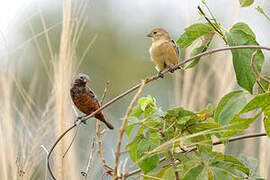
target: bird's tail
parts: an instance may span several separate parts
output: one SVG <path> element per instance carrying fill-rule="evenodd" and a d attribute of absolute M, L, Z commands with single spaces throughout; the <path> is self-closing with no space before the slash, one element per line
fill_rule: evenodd
<path fill-rule="evenodd" d="M 102 113 L 98 113 L 95 117 L 106 124 L 106 126 L 110 129 L 114 129 L 113 125 L 106 121 Z"/>

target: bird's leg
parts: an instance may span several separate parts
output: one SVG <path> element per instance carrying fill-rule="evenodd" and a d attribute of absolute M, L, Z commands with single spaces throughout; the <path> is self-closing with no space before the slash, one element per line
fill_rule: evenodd
<path fill-rule="evenodd" d="M 86 115 L 82 116 L 78 116 L 74 123 L 75 123 L 80 120 L 83 121 L 81 122 L 85 124 L 86 124 L 86 120 L 82 118 L 86 117 Z M 84 120 L 82 120 L 82 119 L 83 119 Z"/>
<path fill-rule="evenodd" d="M 172 73 L 176 70 L 171 66 L 169 66 L 168 69 L 170 73 Z"/>
<path fill-rule="evenodd" d="M 164 74 L 163 76 L 162 71 L 159 71 L 158 73 L 158 77 L 163 78 L 164 78 Z"/>

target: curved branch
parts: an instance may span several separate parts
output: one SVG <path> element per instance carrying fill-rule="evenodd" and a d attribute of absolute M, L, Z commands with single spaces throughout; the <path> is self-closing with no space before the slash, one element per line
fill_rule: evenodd
<path fill-rule="evenodd" d="M 176 70 L 180 67 L 191 61 L 192 61 L 198 58 L 206 55 L 211 54 L 222 51 L 232 50 L 239 49 L 262 49 L 270 51 L 270 47 L 262 46 L 251 45 L 249 46 L 236 46 L 226 47 L 214 49 L 201 53 L 189 58 L 184 61 L 181 62 L 172 67 L 171 70 Z M 140 83 L 136 85 L 118 96 L 114 98 L 102 106 L 90 115 L 84 117 L 83 120 L 87 120 L 92 117 L 97 113 L 98 113 L 109 106 L 116 101 L 122 98 L 128 94 L 134 91 L 140 87 L 141 85 L 141 83 Z M 147 84 L 154 80 L 156 80 L 160 78 L 158 74 L 156 75 L 146 79 L 148 80 L 144 83 Z M 169 70 L 168 69 L 160 73 L 163 75 L 169 72 Z"/>
<path fill-rule="evenodd" d="M 122 138 L 126 128 L 127 120 L 132 110 L 134 105 L 141 94 L 146 83 L 147 79 L 145 80 L 143 80 L 139 89 L 137 93 L 136 93 L 129 106 L 127 109 L 125 116 L 120 129 L 119 132 L 118 142 L 117 145 L 115 155 L 115 160 L 113 174 L 113 179 L 116 180 L 118 179 L 118 169 L 119 159 L 121 154 L 120 151 L 122 140 Z"/>
<path fill-rule="evenodd" d="M 249 45 L 247 46 L 236 46 L 219 48 L 210 50 L 196 55 L 187 59 L 186 60 L 179 63 L 172 67 L 172 70 L 176 70 L 180 67 L 191 61 L 195 60 L 197 58 L 210 54 L 218 52 L 223 51 L 238 49 L 262 49 L 270 51 L 270 47 L 262 46 Z M 142 83 L 139 83 L 118 96 L 114 98 L 89 115 L 84 117 L 85 118 L 81 118 L 80 121 L 85 121 L 92 117 L 115 102 L 120 99 L 139 88 L 140 87 Z M 77 125 L 75 124 L 72 126 L 57 138 L 56 142 L 53 145 L 49 151 L 49 153 L 47 157 L 47 166 L 49 170 L 50 175 L 55 179 L 50 167 L 50 163 L 49 159 L 52 152 L 57 144 L 65 135 L 67 133 Z M 147 84 L 152 81 L 159 79 L 161 77 L 158 75 L 156 75 L 149 78 L 148 77 L 144 84 Z M 168 69 L 160 73 L 163 75 L 169 72 L 169 70 Z"/>
<path fill-rule="evenodd" d="M 270 84 L 270 80 L 267 79 L 262 76 L 258 71 L 255 66 L 255 63 L 254 63 L 256 55 L 257 55 L 257 50 L 252 54 L 251 61 L 251 65 L 254 72 L 257 76 L 258 78 L 269 84 Z"/>
<path fill-rule="evenodd" d="M 54 176 L 52 171 L 50 167 L 50 163 L 49 159 L 51 154 L 53 151 L 55 147 L 58 143 L 65 135 L 66 134 L 75 127 L 77 126 L 76 122 L 75 124 L 72 125 L 74 126 L 72 126 L 63 133 L 60 135 L 51 148 L 47 156 L 47 167 L 49 171 L 50 174 L 54 180 L 56 180 L 55 176 Z"/>

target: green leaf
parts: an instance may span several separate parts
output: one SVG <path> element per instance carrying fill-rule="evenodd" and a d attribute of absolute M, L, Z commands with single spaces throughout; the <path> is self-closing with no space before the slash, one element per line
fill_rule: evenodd
<path fill-rule="evenodd" d="M 140 160 L 138 164 L 139 166 L 142 170 L 144 174 L 146 174 L 151 171 L 155 168 L 156 168 L 159 162 L 159 156 L 157 155 L 153 155 L 151 156 L 146 158 L 142 160 Z M 138 157 L 142 158 L 145 154 L 145 152 L 149 152 L 157 147 L 149 141 L 145 139 L 144 139 L 138 144 L 137 149 L 137 157 Z"/>
<path fill-rule="evenodd" d="M 234 91 L 224 96 L 220 101 L 214 113 L 214 120 L 222 125 L 227 125 L 232 118 L 235 113 L 239 113 L 239 111 L 243 108 L 246 103 L 246 100 L 245 95 L 243 91 Z"/>
<path fill-rule="evenodd" d="M 232 170 L 236 169 L 246 174 L 247 175 L 249 175 L 250 172 L 248 168 L 240 161 L 232 156 L 228 155 L 225 155 L 221 153 L 217 153 L 217 156 L 212 160 L 211 165 L 215 166 L 216 167 L 221 166 L 231 172 L 234 173 L 234 172 L 230 170 Z M 222 162 L 222 164 L 218 164 L 221 162 Z"/>
<path fill-rule="evenodd" d="M 238 49 L 236 50 L 232 50 L 233 60 L 234 69 L 235 71 L 238 84 L 243 88 L 247 90 L 252 94 L 253 88 L 254 85 L 257 79 L 258 79 L 256 75 L 252 70 L 250 61 L 252 55 L 255 50 L 253 49 Z M 244 23 L 237 23 L 231 28 L 229 32 L 226 32 L 225 36 L 229 46 L 250 45 L 259 45 L 256 40 L 253 31 Z M 264 62 L 264 56 L 261 50 L 258 50 L 257 54 L 254 61 L 255 63 L 256 68 L 260 73 Z"/>
<path fill-rule="evenodd" d="M 181 51 L 192 44 L 195 40 L 204 35 L 215 32 L 211 25 L 210 25 L 207 23 L 197 23 L 185 28 L 185 31 L 180 37 L 177 41 L 177 43 Z"/>
<path fill-rule="evenodd" d="M 197 180 L 197 179 L 200 175 L 202 172 L 204 168 L 204 166 L 200 165 L 197 166 L 192 168 L 188 171 L 187 172 L 184 176 L 183 178 L 180 179 L 187 180 Z"/>
<path fill-rule="evenodd" d="M 187 144 L 189 143 L 196 144 L 199 151 L 202 152 L 212 152 L 212 146 L 213 148 L 211 136 L 209 135 L 199 135 L 201 136 L 197 136 L 187 139 L 185 142 L 185 143 L 188 142 Z"/>
<path fill-rule="evenodd" d="M 208 48 L 213 38 L 214 34 L 215 33 L 209 33 L 205 35 L 198 39 L 193 43 L 195 43 L 192 50 L 190 54 L 190 57 L 194 56 L 200 53 L 205 52 Z M 201 58 L 197 58 L 191 62 L 186 66 L 185 65 L 184 69 L 188 69 L 193 67 L 199 63 L 200 59 Z"/>
<path fill-rule="evenodd" d="M 256 171 L 258 163 L 258 160 L 255 158 L 249 157 L 243 154 L 241 154 L 240 159 L 241 162 L 247 167 L 251 170 L 254 171 Z"/>
<path fill-rule="evenodd" d="M 138 162 L 137 161 L 140 157 L 137 156 L 137 150 L 138 144 L 142 141 L 143 137 L 144 136 L 138 136 L 134 137 L 132 141 L 126 145 L 126 150 L 130 151 L 129 152 L 130 159 L 134 162 Z"/>
<path fill-rule="evenodd" d="M 175 179 L 174 171 L 173 170 L 171 166 L 167 166 L 167 167 L 161 169 L 158 173 L 152 174 L 151 175 L 151 176 L 164 179 L 169 179 L 167 180 L 171 179 Z M 144 177 L 144 180 L 153 180 L 153 178 L 148 177 Z"/>
<path fill-rule="evenodd" d="M 143 111 L 139 105 L 133 108 L 131 114 L 130 112 L 130 117 L 135 117 L 139 119 L 140 117 L 143 113 Z"/>
<path fill-rule="evenodd" d="M 164 117 L 165 119 L 166 120 L 170 122 L 177 122 L 179 124 L 183 124 L 190 120 L 192 118 L 190 117 L 195 117 L 197 116 L 196 113 L 195 113 L 191 111 L 186 110 L 181 107 L 177 107 L 179 108 L 169 109 L 167 112 L 166 116 Z"/>
<path fill-rule="evenodd" d="M 253 4 L 254 2 L 254 0 L 239 0 L 240 6 L 243 7 L 247 7 Z"/>
<path fill-rule="evenodd" d="M 234 24 L 232 28 L 231 27 L 230 32 L 242 31 L 249 36 L 250 36 L 250 38 L 255 40 L 256 39 L 256 35 L 254 33 L 249 27 L 247 24 L 239 22 L 239 23 Z M 247 40 L 243 40 L 241 41 L 245 41 Z"/>
<path fill-rule="evenodd" d="M 250 111 L 253 110 L 260 108 L 264 109 L 268 107 L 269 105 L 270 107 L 270 92 L 268 93 L 266 93 L 255 96 L 241 111 L 240 113 L 245 113 Z"/>
<path fill-rule="evenodd" d="M 242 162 L 248 169 L 249 167 L 250 173 L 248 180 L 263 180 L 258 173 L 256 173 L 258 162 L 259 161 L 255 158 L 246 156 L 247 155 L 241 154 L 240 159 L 241 163 Z"/>
<path fill-rule="evenodd" d="M 145 111 L 146 107 L 149 106 L 155 106 L 155 101 L 149 94 L 147 97 L 143 97 L 138 100 L 138 104 L 140 105 L 142 111 Z"/>
<path fill-rule="evenodd" d="M 185 160 L 186 161 L 180 161 L 182 162 L 183 170 L 181 174 L 181 179 L 192 180 L 210 180 L 235 180 L 244 179 L 248 176 L 250 175 L 250 170 L 240 161 L 232 156 L 223 154 L 218 152 L 206 153 L 203 152 L 194 154 L 197 157 L 192 156 L 189 161 Z"/>
<path fill-rule="evenodd" d="M 125 132 L 128 137 L 129 139 L 130 137 L 131 133 L 133 129 L 136 124 L 127 124 L 126 127 Z M 130 117 L 127 119 L 130 120 Z"/>
<path fill-rule="evenodd" d="M 267 134 L 268 137 L 270 137 L 270 106 L 268 106 L 264 111 L 264 124 L 265 130 Z"/>
<path fill-rule="evenodd" d="M 231 137 L 237 134 L 242 132 L 247 129 L 250 125 L 258 116 L 256 116 L 252 118 L 241 118 L 239 114 L 235 114 L 231 121 L 229 123 L 225 131 L 222 136 L 222 138 L 226 138 Z"/>

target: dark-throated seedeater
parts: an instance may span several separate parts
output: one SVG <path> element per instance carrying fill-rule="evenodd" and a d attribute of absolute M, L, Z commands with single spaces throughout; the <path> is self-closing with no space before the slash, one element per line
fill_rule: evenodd
<path fill-rule="evenodd" d="M 87 75 L 83 74 L 79 74 L 74 80 L 72 83 L 71 90 L 70 88 L 70 93 L 72 100 L 78 109 L 85 114 L 88 115 L 92 113 L 97 110 L 100 106 L 96 97 L 93 91 L 87 86 L 86 87 L 86 83 L 90 81 L 89 77 Z M 96 114 L 95 117 L 96 118 L 101 121 L 104 122 L 109 129 L 114 129 L 114 127 L 107 121 L 106 121 L 102 112 L 100 112 Z"/>

